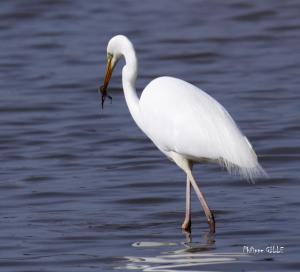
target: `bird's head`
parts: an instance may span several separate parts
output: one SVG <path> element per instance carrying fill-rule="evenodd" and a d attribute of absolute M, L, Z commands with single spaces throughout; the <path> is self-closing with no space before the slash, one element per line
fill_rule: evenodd
<path fill-rule="evenodd" d="M 107 90 L 112 73 L 116 65 L 122 54 L 120 49 L 122 44 L 122 41 L 124 38 L 127 39 L 125 36 L 121 35 L 117 35 L 110 39 L 110 40 L 107 46 L 107 59 L 106 70 L 104 80 L 104 82 L 102 86 L 98 88 L 99 93 L 101 93 L 102 97 L 102 109 L 106 98 L 107 96 L 111 101 L 112 97 L 107 94 Z"/>

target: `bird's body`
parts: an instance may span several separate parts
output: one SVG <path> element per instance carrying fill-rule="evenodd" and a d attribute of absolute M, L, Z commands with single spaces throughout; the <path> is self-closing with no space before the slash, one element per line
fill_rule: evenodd
<path fill-rule="evenodd" d="M 123 55 L 126 63 L 122 71 L 122 81 L 125 98 L 131 114 L 136 123 L 139 127 L 167 157 L 174 161 L 187 175 L 187 197 L 186 216 L 183 229 L 190 229 L 190 203 L 189 199 L 190 185 L 192 185 L 203 207 L 212 232 L 214 232 L 215 224 L 213 215 L 208 208 L 207 204 L 192 175 L 192 164 L 205 161 L 216 162 L 224 166 L 231 172 L 236 172 L 248 179 L 252 179 L 265 173 L 259 164 L 255 152 L 247 139 L 241 132 L 238 127 L 224 107 L 208 94 L 188 82 L 172 77 L 160 77 L 153 80 L 146 86 L 140 98 L 136 95 L 135 84 L 137 73 L 137 60 L 133 46 L 125 36 L 117 35 L 111 39 L 107 47 L 108 57 L 108 65 L 103 90 L 104 96 L 113 69 L 119 58 Z"/>
<path fill-rule="evenodd" d="M 194 162 L 210 161 L 219 163 L 226 166 L 229 171 L 237 171 L 247 178 L 251 178 L 261 171 L 255 152 L 247 139 L 241 132 L 225 108 L 209 95 L 195 86 L 182 80 L 171 77 L 159 77 L 150 82 L 144 90 L 139 101 L 139 109 L 141 113 L 142 122 L 140 127 L 145 133 L 164 154 L 171 158 L 170 152 L 175 152 Z"/>

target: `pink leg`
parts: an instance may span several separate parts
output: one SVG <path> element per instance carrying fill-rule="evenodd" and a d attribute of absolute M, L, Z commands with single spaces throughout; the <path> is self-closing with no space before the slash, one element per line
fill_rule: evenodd
<path fill-rule="evenodd" d="M 215 221 L 213 213 L 210 210 L 203 195 L 198 186 L 193 176 L 191 171 L 189 171 L 188 173 L 187 171 L 188 178 L 190 181 L 193 187 L 200 202 L 204 210 L 208 223 L 210 227 L 210 231 L 211 233 L 215 233 Z"/>
<path fill-rule="evenodd" d="M 184 221 L 182 225 L 182 228 L 184 231 L 191 232 L 191 201 L 190 196 L 191 198 L 191 184 L 187 175 L 186 186 L 186 210 L 185 217 Z"/>

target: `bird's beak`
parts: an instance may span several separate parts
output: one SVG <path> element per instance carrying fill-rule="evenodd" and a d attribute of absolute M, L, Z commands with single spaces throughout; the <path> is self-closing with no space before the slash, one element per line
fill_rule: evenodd
<path fill-rule="evenodd" d="M 112 55 L 109 55 L 107 59 L 107 62 L 105 76 L 103 85 L 98 89 L 99 93 L 101 93 L 102 97 L 102 107 L 103 109 L 104 102 L 107 96 L 110 100 L 112 100 L 111 95 L 110 97 L 107 93 L 107 90 L 111 76 L 113 71 L 112 58 L 113 58 Z"/>

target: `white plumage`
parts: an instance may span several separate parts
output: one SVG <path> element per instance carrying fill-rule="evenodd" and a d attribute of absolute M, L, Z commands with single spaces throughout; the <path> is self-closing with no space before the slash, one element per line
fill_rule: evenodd
<path fill-rule="evenodd" d="M 139 101 L 139 105 L 143 122 L 141 128 L 145 133 L 155 144 L 158 148 L 168 156 L 169 152 L 173 151 L 182 155 L 195 162 L 208 161 L 213 161 L 225 166 L 231 172 L 237 172 L 248 179 L 252 179 L 264 173 L 258 162 L 257 157 L 252 147 L 247 139 L 241 132 L 225 108 L 214 99 L 206 93 L 193 85 L 179 79 L 170 77 L 160 77 L 150 82 L 144 90 Z"/>
<path fill-rule="evenodd" d="M 259 164 L 255 153 L 249 141 L 241 132 L 225 108 L 209 95 L 192 84 L 173 77 L 160 77 L 153 80 L 146 86 L 140 98 L 136 95 L 135 84 L 137 73 L 137 58 L 132 44 L 124 35 L 117 35 L 110 40 L 107 48 L 108 62 L 104 84 L 101 90 L 103 102 L 107 94 L 106 91 L 112 71 L 120 57 L 124 55 L 126 64 L 122 71 L 122 81 L 125 98 L 132 117 L 140 128 L 164 154 L 176 163 L 187 175 L 187 196 L 186 217 L 183 226 L 185 230 L 190 230 L 190 184 L 193 186 L 206 214 L 211 232 L 215 230 L 214 216 L 208 208 L 207 204 L 192 175 L 192 164 L 202 162 L 215 162 L 225 166 L 230 173 L 234 172 L 250 180 L 256 177 L 265 175 L 264 171 Z"/>

